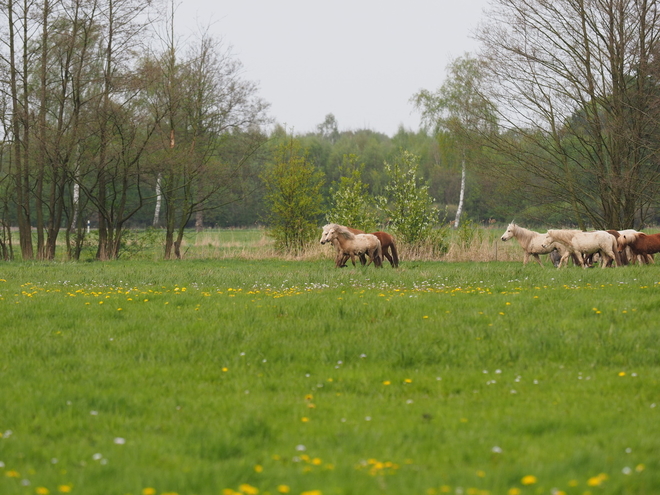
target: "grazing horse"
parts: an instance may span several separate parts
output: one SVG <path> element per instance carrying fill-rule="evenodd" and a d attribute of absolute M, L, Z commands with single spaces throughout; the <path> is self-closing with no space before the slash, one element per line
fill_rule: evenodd
<path fill-rule="evenodd" d="M 587 264 L 584 262 L 583 255 L 588 255 L 599 252 L 602 259 L 601 267 L 610 266 L 612 262 L 618 259 L 616 246 L 616 238 L 606 231 L 602 231 L 584 232 L 572 230 L 548 230 L 546 244 L 543 244 L 547 247 L 553 243 L 560 243 L 567 247 L 567 252 L 562 258 L 558 267 L 561 267 L 564 261 L 568 259 L 568 253 L 575 253 L 580 261 L 583 268 L 587 268 Z"/>
<path fill-rule="evenodd" d="M 660 234 L 654 234 L 648 235 L 641 232 L 621 234 L 618 240 L 618 247 L 619 251 L 624 250 L 628 246 L 635 256 L 639 257 L 641 261 L 648 264 L 653 254 L 660 252 Z"/>
<path fill-rule="evenodd" d="M 512 221 L 508 226 L 505 232 L 501 237 L 501 241 L 506 241 L 512 238 L 515 238 L 524 251 L 524 264 L 525 266 L 528 262 L 531 255 L 541 267 L 543 264 L 539 257 L 540 254 L 551 254 L 556 248 L 562 257 L 567 250 L 563 245 L 559 244 L 549 245 L 545 248 L 544 244 L 547 239 L 547 234 L 542 234 L 519 226 Z"/>
<path fill-rule="evenodd" d="M 346 227 L 336 224 L 330 224 L 325 227 L 320 241 L 322 244 L 336 240 L 342 252 L 342 257 L 347 254 L 355 267 L 355 257 L 367 254 L 370 258 L 367 266 L 373 261 L 376 267 L 382 267 L 382 250 L 379 238 L 372 234 L 354 234 Z"/>

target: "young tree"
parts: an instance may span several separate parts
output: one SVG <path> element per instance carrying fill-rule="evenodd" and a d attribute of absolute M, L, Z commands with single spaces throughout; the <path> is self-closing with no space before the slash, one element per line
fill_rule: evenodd
<path fill-rule="evenodd" d="M 339 182 L 334 184 L 330 191 L 331 208 L 326 216 L 327 222 L 336 223 L 369 232 L 376 230 L 375 200 L 369 192 L 368 187 L 362 180 L 362 176 L 364 169 L 364 163 L 358 164 L 358 155 L 351 154 L 343 156 L 343 163 L 340 167 L 341 176 Z"/>
<path fill-rule="evenodd" d="M 416 107 L 422 111 L 422 122 L 438 134 L 443 131 L 450 134 L 461 165 L 461 184 L 458 205 L 453 227 L 459 227 L 464 204 L 466 184 L 467 161 L 476 161 L 479 150 L 479 136 L 494 131 L 494 112 L 489 102 L 485 99 L 483 91 L 483 62 L 466 54 L 465 56 L 454 60 L 448 65 L 448 78 L 434 94 L 425 89 L 414 95 L 412 100 Z"/>
<path fill-rule="evenodd" d="M 288 138 L 277 147 L 273 164 L 262 176 L 266 190 L 266 200 L 269 212 L 267 220 L 270 235 L 275 239 L 276 247 L 284 252 L 298 254 L 319 234 L 317 228 L 322 209 L 322 196 L 320 191 L 324 182 L 323 175 L 307 158 L 298 141 L 292 137 Z"/>
<path fill-rule="evenodd" d="M 403 149 L 395 158 L 392 163 L 385 163 L 385 170 L 390 180 L 385 187 L 385 195 L 376 197 L 378 207 L 385 216 L 387 221 L 400 240 L 413 246 L 417 246 L 433 237 L 433 228 L 439 223 L 439 211 L 433 206 L 434 201 L 428 193 L 428 185 L 420 183 L 417 173 L 419 162 L 419 157 Z"/>

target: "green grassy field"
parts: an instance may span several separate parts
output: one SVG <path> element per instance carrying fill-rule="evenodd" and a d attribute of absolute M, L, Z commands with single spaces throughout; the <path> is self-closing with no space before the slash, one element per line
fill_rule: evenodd
<path fill-rule="evenodd" d="M 573 267 L 560 271 L 512 262 L 484 263 L 405 262 L 400 269 L 333 269 L 331 261 L 218 261 L 9 264 L 0 265 L 0 494 L 70 493 L 87 495 L 330 494 L 645 494 L 660 493 L 660 268 L 654 266 L 583 270 Z"/>

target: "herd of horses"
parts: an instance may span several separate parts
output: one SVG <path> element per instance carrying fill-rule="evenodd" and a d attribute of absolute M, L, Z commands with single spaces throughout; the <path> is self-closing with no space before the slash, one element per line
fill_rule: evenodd
<path fill-rule="evenodd" d="M 653 263 L 653 254 L 660 252 L 660 233 L 648 235 L 631 229 L 625 230 L 603 230 L 586 232 L 569 229 L 552 229 L 543 234 L 519 226 L 512 221 L 501 237 L 502 242 L 515 237 L 524 252 L 524 265 L 532 258 L 542 266 L 539 255 L 548 254 L 554 265 L 560 268 L 567 265 L 570 258 L 576 266 L 591 267 L 597 255 L 602 268 L 616 265 L 621 266 L 638 262 L 644 264 Z M 393 236 L 383 231 L 368 233 L 331 222 L 324 226 L 321 238 L 321 244 L 331 243 L 336 248 L 335 267 L 345 267 L 349 258 L 355 267 L 357 261 L 367 266 L 373 262 L 376 267 L 382 267 L 384 257 L 395 269 L 399 264 L 398 250 Z"/>
<path fill-rule="evenodd" d="M 516 239 L 524 251 L 524 264 L 528 263 L 531 256 L 542 266 L 539 255 L 548 254 L 557 268 L 568 264 L 569 257 L 575 264 L 586 268 L 592 266 L 595 255 L 599 256 L 601 268 L 616 265 L 621 266 L 638 262 L 644 264 L 653 263 L 653 254 L 660 252 L 660 234 L 647 234 L 630 229 L 621 231 L 613 230 L 584 232 L 579 230 L 561 229 L 549 230 L 544 234 L 523 228 L 511 222 L 500 240 L 506 241 L 512 238 Z"/>
<path fill-rule="evenodd" d="M 376 267 L 382 267 L 383 256 L 389 261 L 393 268 L 398 267 L 399 261 L 397 247 L 393 236 L 385 232 L 380 231 L 372 233 L 366 233 L 360 230 L 347 227 L 334 223 L 324 226 L 321 238 L 321 244 L 332 243 L 336 250 L 335 264 L 338 268 L 346 266 L 347 259 L 351 259 L 353 266 L 356 266 L 356 258 L 364 265 L 368 265 L 373 262 Z M 370 258 L 366 262 L 366 256 Z"/>

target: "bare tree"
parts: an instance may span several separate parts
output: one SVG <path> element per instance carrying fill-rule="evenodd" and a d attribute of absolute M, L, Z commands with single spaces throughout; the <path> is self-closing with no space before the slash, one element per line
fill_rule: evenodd
<path fill-rule="evenodd" d="M 156 185 L 162 195 L 165 211 L 165 259 L 180 258 L 182 254 L 180 248 L 186 226 L 194 215 L 198 213 L 198 222 L 203 211 L 228 204 L 229 196 L 222 198 L 239 176 L 245 160 L 264 141 L 260 133 L 251 133 L 257 139 L 247 143 L 242 159 L 228 163 L 221 159 L 221 150 L 234 131 L 246 131 L 267 121 L 266 112 L 268 105 L 256 96 L 257 85 L 241 78 L 242 66 L 220 42 L 205 34 L 198 43 L 192 44 L 185 56 L 179 56 L 172 31 L 169 36 L 165 53 L 152 63 L 162 70 L 162 81 L 159 88 L 161 103 L 159 107 L 166 112 L 159 129 L 161 152 L 157 155 L 162 166 L 156 170 Z"/>
<path fill-rule="evenodd" d="M 528 195 L 531 190 L 538 200 L 568 210 L 581 228 L 590 223 L 597 228 L 623 228 L 642 223 L 649 208 L 655 204 L 659 189 L 660 168 L 658 156 L 660 114 L 657 59 L 660 28 L 658 2 L 651 0 L 494 0 L 488 13 L 488 20 L 478 33 L 489 72 L 490 94 L 499 109 L 500 136 L 490 143 L 508 158 L 496 169 Z"/>

